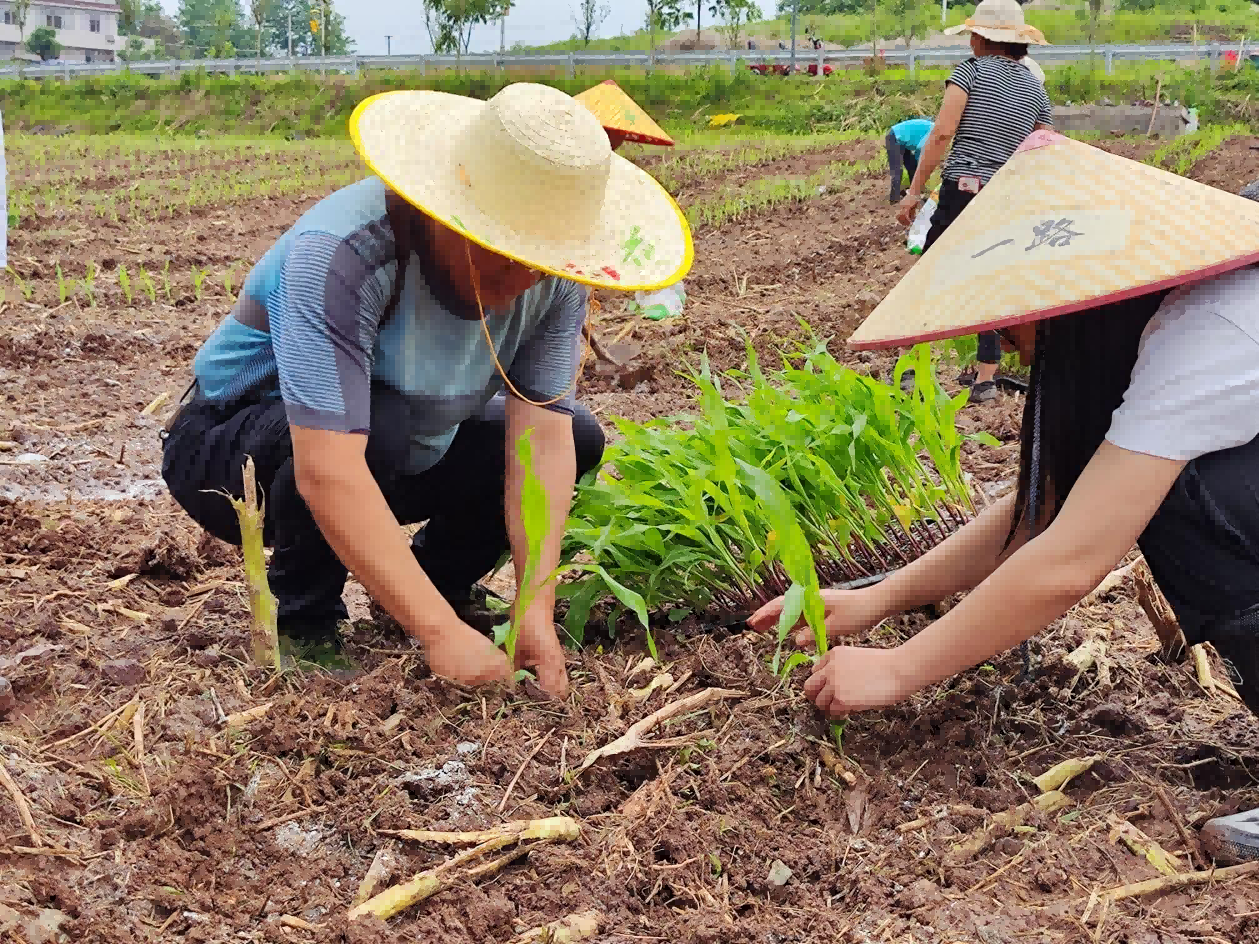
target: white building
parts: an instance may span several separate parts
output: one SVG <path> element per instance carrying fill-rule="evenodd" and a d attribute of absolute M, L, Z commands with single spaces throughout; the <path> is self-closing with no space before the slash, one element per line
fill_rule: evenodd
<path fill-rule="evenodd" d="M 54 29 L 62 49 L 60 60 L 70 62 L 113 62 L 126 41 L 118 36 L 120 7 L 115 3 L 87 0 L 61 0 L 55 3 L 32 0 L 27 15 L 24 34 L 27 39 L 41 26 Z M 0 61 L 16 57 L 31 58 L 23 43 L 19 52 L 21 36 L 17 25 L 13 2 L 0 1 Z"/>

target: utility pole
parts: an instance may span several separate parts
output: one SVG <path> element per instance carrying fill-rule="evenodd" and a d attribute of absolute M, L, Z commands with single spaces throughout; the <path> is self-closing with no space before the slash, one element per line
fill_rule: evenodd
<path fill-rule="evenodd" d="M 508 8 L 506 4 L 504 4 L 502 15 L 500 17 L 500 56 L 505 55 L 505 20 Z"/>
<path fill-rule="evenodd" d="M 942 17 L 941 22 L 942 30 L 947 24 L 947 0 L 941 0 Z"/>
<path fill-rule="evenodd" d="M 791 27 L 791 51 L 789 75 L 794 77 L 796 65 L 796 35 L 798 0 L 793 0 L 792 6 Z"/>
<path fill-rule="evenodd" d="M 326 0 L 322 0 L 321 7 L 321 18 L 320 29 L 322 48 L 322 54 L 326 59 L 327 53 L 327 26 L 326 22 L 327 12 L 327 5 Z"/>
<path fill-rule="evenodd" d="M 290 9 L 287 18 L 287 32 L 288 56 L 291 60 L 293 56 L 293 51 L 292 46 L 293 42 L 292 29 L 292 13 Z"/>
<path fill-rule="evenodd" d="M 387 55 L 391 55 L 391 35 L 386 33 L 387 49 Z"/>

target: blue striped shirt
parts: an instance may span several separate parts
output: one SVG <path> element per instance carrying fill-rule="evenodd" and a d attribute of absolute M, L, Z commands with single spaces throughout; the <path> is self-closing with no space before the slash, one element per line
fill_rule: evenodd
<path fill-rule="evenodd" d="M 444 455 L 462 421 L 478 413 L 503 386 L 480 321 L 460 318 L 440 303 L 425 280 L 418 257 L 410 254 L 396 310 L 384 317 L 399 271 L 395 238 L 386 209 L 386 188 L 379 178 L 371 177 L 336 191 L 306 212 L 264 255 L 247 276 L 236 304 L 195 355 L 193 367 L 201 396 L 216 403 L 282 398 L 290 425 L 333 431 L 370 433 L 372 387 L 381 383 L 404 395 L 411 404 L 409 475 L 429 469 Z M 578 366 L 580 333 L 586 310 L 586 289 L 571 280 L 547 277 L 515 299 L 506 309 L 485 309 L 497 357 L 516 389 L 533 401 L 549 400 L 568 391 Z M 547 409 L 572 414 L 575 399 L 571 391 Z"/>

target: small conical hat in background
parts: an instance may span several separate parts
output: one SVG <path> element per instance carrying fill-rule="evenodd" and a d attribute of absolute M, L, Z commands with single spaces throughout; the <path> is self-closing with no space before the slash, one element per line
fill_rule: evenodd
<path fill-rule="evenodd" d="M 622 140 L 652 145 L 674 146 L 674 140 L 648 116 L 646 112 L 624 92 L 614 80 L 609 79 L 573 97 L 594 113 L 611 138 L 614 134 Z"/>
<path fill-rule="evenodd" d="M 922 255 L 852 335 L 848 343 L 856 350 L 888 348 L 971 334 L 1069 313 L 1198 280 L 1259 261 L 1259 203 L 1102 150 L 1051 131 L 1034 131 L 926 253 Z"/>

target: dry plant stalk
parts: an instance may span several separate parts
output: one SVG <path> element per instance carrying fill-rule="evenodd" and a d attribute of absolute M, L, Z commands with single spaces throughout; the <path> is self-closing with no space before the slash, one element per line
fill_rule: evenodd
<path fill-rule="evenodd" d="M 478 845 L 503 840 L 505 844 L 512 842 L 542 839 L 558 839 L 571 840 L 577 838 L 580 833 L 580 823 L 571 817 L 559 816 L 530 820 L 515 821 L 488 830 L 460 832 L 451 832 L 420 830 L 380 830 L 381 834 L 414 841 L 431 842 L 453 845 Z"/>
<path fill-rule="evenodd" d="M 1160 75 L 1157 82 L 1156 92 L 1150 122 L 1147 131 L 1147 139 L 1152 135 L 1158 111 L 1161 97 L 1161 88 L 1163 79 Z M 1195 48 L 1196 46 L 1196 23 L 1195 25 Z"/>
<path fill-rule="evenodd" d="M 1179 812 L 1169 795 L 1161 784 L 1154 781 L 1151 785 L 1177 831 L 1185 847 L 1193 865 L 1199 868 L 1203 867 L 1202 857 L 1196 842 L 1191 838 Z"/>
<path fill-rule="evenodd" d="M 1187 643 L 1174 613 L 1154 581 L 1146 563 L 1140 559 L 1141 566 L 1134 571 L 1139 603 L 1153 626 L 1160 641 L 1162 658 L 1170 662 L 1179 663 L 1184 657 Z M 1215 678 L 1210 669 L 1208 657 L 1202 644 L 1197 644 L 1189 649 L 1194 665 L 1196 677 L 1200 685 L 1209 696 L 1217 690 L 1240 701 L 1240 696 L 1227 680 Z"/>
<path fill-rule="evenodd" d="M 167 402 L 169 398 L 169 392 L 164 391 L 141 410 L 141 415 L 149 416 L 153 414 Z"/>
<path fill-rule="evenodd" d="M 1024 824 L 1025 820 L 1035 812 L 1052 813 L 1072 804 L 1072 800 L 1060 791 L 1054 790 L 1040 794 L 1031 801 L 1009 810 L 994 814 L 989 824 L 978 829 L 963 841 L 954 845 L 952 852 L 954 860 L 964 861 L 978 855 L 991 842 L 996 838 L 998 832 L 1004 829 L 1013 829 Z"/>
<path fill-rule="evenodd" d="M 44 841 L 35 825 L 28 802 L 18 786 L 9 773 L 3 759 L 0 759 L 0 785 L 3 785 L 10 794 L 17 808 L 21 821 L 29 836 L 34 847 L 41 849 L 44 845 Z"/>
<path fill-rule="evenodd" d="M 568 915 L 563 918 L 525 932 L 513 940 L 512 944 L 571 944 L 591 938 L 598 934 L 604 921 L 604 915 L 596 910 L 588 910 Z"/>
<path fill-rule="evenodd" d="M 1163 657 L 1170 662 L 1179 662 L 1183 657 L 1186 643 L 1178 623 L 1164 597 L 1155 583 L 1146 563 L 1142 558 L 1139 565 L 1133 572 L 1137 589 L 1138 601 L 1154 628 L 1160 642 Z"/>
<path fill-rule="evenodd" d="M 356 893 L 351 905 L 357 907 L 370 899 L 378 885 L 387 880 L 392 876 L 397 864 L 393 851 L 388 846 L 382 846 L 376 853 L 370 866 Z"/>
<path fill-rule="evenodd" d="M 1107 655 L 1108 645 L 1108 630 L 1094 629 L 1086 641 L 1062 658 L 1075 670 L 1071 679 L 1064 687 L 1064 693 L 1071 693 L 1086 672 L 1093 668 L 1097 670 L 1099 687 L 1108 688 L 1110 683 L 1109 662 Z"/>
<path fill-rule="evenodd" d="M 1143 857 L 1156 869 L 1165 875 L 1174 875 L 1179 873 L 1180 862 L 1175 855 L 1168 852 L 1158 843 L 1129 821 L 1123 819 L 1112 812 L 1106 819 L 1111 828 L 1109 836 L 1110 842 L 1122 841 L 1134 854 Z"/>
<path fill-rule="evenodd" d="M 1216 687 L 1215 680 L 1211 671 L 1206 653 L 1202 645 L 1196 645 L 1191 648 L 1196 677 L 1199 684 L 1208 695 L 1213 694 Z"/>
<path fill-rule="evenodd" d="M 898 832 L 902 834 L 912 832 L 943 820 L 953 813 L 962 812 L 966 815 L 975 815 L 982 816 L 987 815 L 985 811 L 970 807 L 945 807 L 930 814 L 902 823 L 896 827 Z"/>
<path fill-rule="evenodd" d="M 232 714 L 224 717 L 223 722 L 224 726 L 230 728 L 236 728 L 260 719 L 266 715 L 274 703 L 268 702 L 261 705 Z"/>
<path fill-rule="evenodd" d="M 1225 881 L 1253 876 L 1259 873 L 1259 861 L 1252 861 L 1243 864 L 1224 868 L 1178 874 L 1129 884 L 1115 888 L 1103 893 L 1103 898 L 1113 901 L 1188 887 L 1194 885 L 1217 881 Z"/>
<path fill-rule="evenodd" d="M 538 846 L 552 841 L 568 841 L 578 837 L 581 824 L 567 817 L 558 817 L 551 821 L 549 830 L 537 829 L 537 840 L 529 843 L 520 843 L 517 848 L 498 858 L 464 869 L 467 865 L 520 840 L 520 831 L 509 828 L 501 829 L 495 837 L 461 853 L 433 868 L 417 874 L 406 882 L 391 887 L 351 909 L 348 916 L 350 920 L 370 914 L 385 920 L 441 891 L 457 880 L 474 880 L 493 874 Z"/>
<path fill-rule="evenodd" d="M 823 745 L 818 749 L 823 764 L 831 773 L 850 787 L 855 786 L 857 778 L 843 763 L 836 752 L 828 746 Z"/>
<path fill-rule="evenodd" d="M 664 706 L 631 726 L 626 733 L 612 742 L 589 753 L 574 773 L 574 780 L 599 759 L 624 753 L 640 748 L 669 749 L 686 746 L 694 741 L 696 735 L 689 735 L 652 741 L 645 740 L 644 735 L 658 725 L 674 717 L 702 707 L 710 702 L 724 699 L 745 697 L 747 693 L 734 690 L 711 688 L 706 689 Z"/>
<path fill-rule="evenodd" d="M 252 456 L 246 458 L 243 473 L 244 500 L 230 499 L 237 515 L 241 533 L 245 574 L 248 587 L 251 613 L 251 642 L 255 660 L 260 664 L 271 664 L 278 672 L 281 667 L 277 625 L 277 604 L 267 580 L 263 540 L 263 529 L 265 505 L 258 505 L 256 475 Z"/>
<path fill-rule="evenodd" d="M 1101 758 L 1101 754 L 1084 758 L 1073 758 L 1065 760 L 1051 767 L 1048 771 L 1033 779 L 1036 786 L 1044 793 L 1051 791 L 1061 790 L 1070 780 L 1088 771 Z"/>

